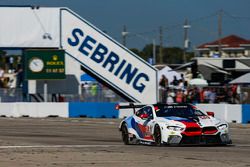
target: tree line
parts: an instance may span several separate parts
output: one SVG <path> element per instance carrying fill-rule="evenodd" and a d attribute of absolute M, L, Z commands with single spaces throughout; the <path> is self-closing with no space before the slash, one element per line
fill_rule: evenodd
<path fill-rule="evenodd" d="M 178 47 L 163 47 L 162 50 L 162 58 L 163 64 L 181 64 L 183 63 L 183 59 L 184 51 L 182 48 Z M 146 61 L 153 57 L 153 44 L 148 44 L 141 50 L 140 50 L 136 48 L 131 48 L 130 50 L 141 57 L 142 58 Z M 156 64 L 159 64 L 160 62 L 160 46 L 158 45 L 156 45 Z M 194 56 L 194 52 L 186 52 L 186 58 L 187 62 L 191 60 Z"/>

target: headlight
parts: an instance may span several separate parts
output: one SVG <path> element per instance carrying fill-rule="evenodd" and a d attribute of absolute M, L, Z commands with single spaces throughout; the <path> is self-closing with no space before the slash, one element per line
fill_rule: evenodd
<path fill-rule="evenodd" d="M 174 131 L 183 131 L 184 129 L 184 128 L 176 126 L 167 126 L 167 129 Z"/>
<path fill-rule="evenodd" d="M 222 124 L 217 127 L 219 130 L 224 130 L 228 127 L 227 124 Z"/>

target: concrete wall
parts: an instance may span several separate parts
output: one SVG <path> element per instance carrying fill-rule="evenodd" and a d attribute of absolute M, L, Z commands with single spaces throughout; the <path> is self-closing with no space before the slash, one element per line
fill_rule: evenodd
<path fill-rule="evenodd" d="M 220 119 L 226 120 L 226 105 L 224 104 L 196 104 L 197 108 L 204 112 L 211 111 L 209 112 L 213 112 L 215 113 L 215 117 L 219 118 Z"/>
<path fill-rule="evenodd" d="M 0 103 L 0 116 L 9 117 L 21 117 L 25 116 L 30 117 L 47 117 L 51 116 L 66 117 L 82 117 L 103 118 L 118 118 L 119 112 L 119 111 L 115 109 L 116 103 L 84 103 L 77 102 L 73 103 Z"/>
<path fill-rule="evenodd" d="M 24 116 L 35 117 L 47 117 L 52 116 L 65 117 L 69 117 L 68 114 L 68 103 L 0 103 L 0 116 L 13 117 L 20 117 Z"/>
<path fill-rule="evenodd" d="M 197 108 L 204 112 L 211 111 L 215 113 L 215 117 L 219 118 L 220 119 L 226 120 L 227 122 L 242 123 L 242 105 L 223 104 L 222 104 L 196 104 Z"/>
<path fill-rule="evenodd" d="M 226 107 L 227 111 L 226 109 L 227 112 L 226 115 L 227 117 L 226 116 L 226 121 L 236 123 L 243 123 L 242 120 L 242 105 L 231 105 L 229 103 Z"/>
<path fill-rule="evenodd" d="M 78 117 L 103 118 L 123 118 L 129 116 L 133 114 L 133 109 L 123 109 L 119 111 L 115 109 L 117 103 L 85 103 L 81 102 L 59 103 L 31 103 L 17 102 L 15 103 L 0 103 L 0 116 L 11 117 L 21 117 L 25 116 L 32 117 L 47 117 L 52 116 L 65 117 L 65 118 L 69 117 L 73 118 Z M 197 108 L 205 112 L 207 111 L 211 111 L 215 113 L 215 117 L 222 119 L 230 123 L 250 123 L 250 104 L 243 105 L 221 104 L 197 104 Z M 121 105 L 125 103 L 121 103 Z"/>

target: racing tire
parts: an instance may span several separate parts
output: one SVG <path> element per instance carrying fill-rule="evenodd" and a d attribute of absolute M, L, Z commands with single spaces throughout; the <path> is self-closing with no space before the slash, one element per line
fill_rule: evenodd
<path fill-rule="evenodd" d="M 124 123 L 121 128 L 122 136 L 122 140 L 125 145 L 129 145 L 130 143 L 130 141 L 128 131 L 127 125 Z"/>
<path fill-rule="evenodd" d="M 159 126 L 160 125 L 156 125 L 155 127 L 154 134 L 155 146 L 162 146 L 162 139 L 161 134 L 161 130 Z"/>

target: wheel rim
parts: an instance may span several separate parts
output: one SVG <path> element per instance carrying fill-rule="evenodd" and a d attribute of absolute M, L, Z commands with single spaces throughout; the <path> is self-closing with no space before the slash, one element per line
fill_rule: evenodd
<path fill-rule="evenodd" d="M 157 127 L 155 131 L 155 136 L 154 134 L 155 138 L 155 141 L 156 145 L 161 145 L 161 133 L 159 128 Z"/>

